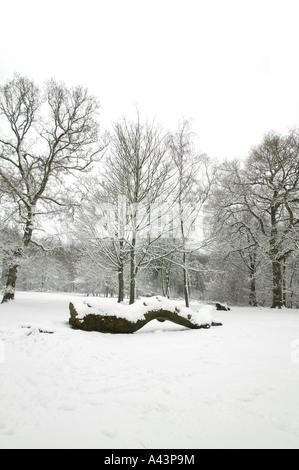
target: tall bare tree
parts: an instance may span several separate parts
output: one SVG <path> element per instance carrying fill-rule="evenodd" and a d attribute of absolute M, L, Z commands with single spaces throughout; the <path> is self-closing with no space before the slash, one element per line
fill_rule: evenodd
<path fill-rule="evenodd" d="M 154 233 L 150 229 L 153 225 L 153 220 L 157 215 L 153 213 L 152 208 L 160 198 L 167 199 L 166 182 L 171 178 L 171 165 L 167 154 L 168 148 L 166 135 L 154 121 L 142 123 L 138 113 L 135 121 L 129 121 L 125 118 L 116 124 L 111 135 L 111 142 L 106 163 L 106 186 L 114 194 L 119 194 L 125 201 L 126 206 L 125 213 L 126 239 L 122 238 L 120 230 L 119 235 L 124 247 L 129 251 L 130 277 L 130 289 L 129 300 L 130 304 L 134 303 L 136 292 L 136 280 L 138 272 L 142 264 L 147 264 L 147 256 L 150 248 L 161 235 L 161 231 Z"/>
<path fill-rule="evenodd" d="M 299 227 L 299 135 L 297 130 L 292 130 L 285 137 L 273 132 L 265 135 L 261 144 L 253 148 L 243 165 L 237 162 L 226 164 L 222 167 L 222 178 L 217 190 L 214 194 L 214 206 L 213 215 L 221 238 L 229 240 L 227 245 L 229 253 L 238 253 L 247 268 L 251 285 L 251 303 L 256 303 L 255 292 L 258 263 L 267 264 L 272 274 L 272 308 L 281 308 L 285 303 L 285 270 L 289 257 L 298 250 Z"/>
<path fill-rule="evenodd" d="M 95 266 L 103 272 L 110 273 L 116 272 L 118 280 L 118 302 L 124 301 L 124 268 L 129 256 L 129 250 L 126 242 L 128 233 L 126 231 L 124 216 L 121 204 L 123 202 L 118 193 L 113 190 L 110 185 L 106 186 L 106 181 L 98 175 L 91 177 L 88 174 L 87 178 L 80 178 L 78 186 L 78 192 L 80 199 L 75 211 L 75 216 L 71 228 L 71 232 L 78 246 L 78 250 L 82 257 L 90 260 L 91 264 Z"/>
<path fill-rule="evenodd" d="M 186 307 L 189 307 L 189 278 L 188 255 L 195 249 L 204 244 L 204 240 L 197 239 L 197 243 L 192 247 L 190 240 L 195 221 L 198 220 L 201 209 L 202 210 L 210 192 L 216 173 L 216 168 L 213 169 L 208 158 L 205 154 L 199 154 L 195 151 L 192 132 L 188 121 L 183 121 L 179 126 L 177 131 L 169 137 L 169 143 L 172 160 L 176 170 L 174 178 L 174 197 L 176 201 L 178 209 L 179 234 L 179 243 L 178 250 L 182 255 L 181 265 L 183 274 L 184 294 Z"/>
<path fill-rule="evenodd" d="M 37 243 L 33 238 L 33 233 L 37 226 L 38 217 L 49 213 L 55 207 L 62 207 L 64 203 L 63 196 L 63 177 L 77 171 L 85 171 L 100 152 L 97 117 L 99 105 L 96 99 L 88 94 L 88 91 L 80 86 L 69 89 L 63 84 L 52 80 L 47 83 L 43 92 L 28 78 L 17 75 L 0 88 L 0 113 L 1 121 L 0 144 L 0 185 L 15 210 L 15 216 L 22 229 L 22 244 L 15 249 L 12 255 L 2 303 L 14 298 L 18 268 L 24 249 L 31 243 Z"/>
<path fill-rule="evenodd" d="M 240 193 L 242 177 L 240 175 L 241 170 L 240 165 L 240 161 L 236 161 L 224 162 L 220 167 L 217 184 L 214 189 L 213 194 L 209 201 L 209 207 L 211 214 L 209 221 L 209 225 L 215 236 L 214 245 L 214 250 L 219 252 L 223 262 L 227 262 L 237 270 L 240 274 L 244 273 L 249 280 L 249 304 L 253 306 L 257 306 L 256 283 L 257 272 L 260 262 L 264 261 L 260 255 L 259 245 L 260 239 L 258 235 L 258 223 L 244 207 L 241 203 L 242 197 Z"/>
<path fill-rule="evenodd" d="M 282 136 L 273 132 L 266 135 L 261 144 L 252 149 L 245 172 L 246 177 L 242 187 L 248 189 L 243 194 L 243 202 L 249 212 L 258 223 L 261 234 L 267 239 L 266 250 L 270 260 L 272 269 L 272 308 L 280 308 L 284 305 L 283 272 L 283 267 L 287 259 L 294 251 L 298 245 L 299 231 L 299 136 L 298 130 L 292 130 L 288 135 Z"/>

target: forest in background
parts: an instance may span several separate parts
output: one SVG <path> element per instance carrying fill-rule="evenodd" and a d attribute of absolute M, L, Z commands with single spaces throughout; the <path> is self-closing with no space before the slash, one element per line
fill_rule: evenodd
<path fill-rule="evenodd" d="M 108 130 L 100 131 L 99 102 L 81 86 L 70 88 L 51 79 L 41 91 L 34 82 L 17 74 L 0 88 L 0 270 L 4 302 L 13 300 L 16 289 L 24 290 L 81 292 L 91 295 L 116 296 L 121 303 L 127 297 L 132 304 L 137 297 L 155 294 L 184 298 L 187 307 L 191 298 L 211 302 L 217 301 L 243 305 L 299 308 L 299 129 L 291 129 L 286 136 L 274 131 L 267 133 L 260 144 L 248 150 L 248 157 L 242 161 L 214 161 L 196 150 L 196 137 L 188 121 L 179 122 L 176 130 L 163 129 L 155 120 L 143 120 L 138 109 L 134 121 L 124 117 Z"/>

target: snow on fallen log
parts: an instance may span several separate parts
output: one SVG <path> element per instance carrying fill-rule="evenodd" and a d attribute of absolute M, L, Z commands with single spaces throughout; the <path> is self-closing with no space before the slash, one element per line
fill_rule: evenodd
<path fill-rule="evenodd" d="M 212 313 L 213 307 L 205 305 L 200 307 L 195 311 L 189 308 L 183 306 L 176 302 L 160 296 L 156 296 L 149 298 L 141 299 L 130 305 L 121 304 L 112 302 L 105 299 L 91 299 L 72 302 L 69 304 L 70 316 L 69 323 L 72 327 L 88 331 L 97 331 L 105 333 L 133 333 L 141 328 L 150 321 L 155 319 L 162 322 L 167 320 L 192 329 L 208 328 L 222 324 L 213 319 Z"/>

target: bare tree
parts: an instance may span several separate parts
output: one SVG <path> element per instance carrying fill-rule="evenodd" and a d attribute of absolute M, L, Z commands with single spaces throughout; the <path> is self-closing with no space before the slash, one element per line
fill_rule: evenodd
<path fill-rule="evenodd" d="M 169 139 L 169 144 L 172 158 L 176 171 L 174 178 L 174 197 L 177 202 L 178 211 L 179 233 L 179 245 L 177 248 L 182 255 L 181 265 L 183 274 L 184 292 L 186 307 L 189 307 L 189 278 L 188 255 L 193 251 L 199 249 L 200 245 L 204 245 L 204 240 L 197 237 L 197 243 L 192 247 L 190 243 L 191 232 L 208 197 L 216 174 L 216 169 L 211 167 L 208 157 L 204 154 L 197 154 L 194 149 L 193 137 L 190 128 L 190 123 L 184 120 L 179 126 L 178 130 Z"/>
<path fill-rule="evenodd" d="M 298 242 L 299 212 L 298 214 L 299 196 L 299 136 L 297 131 L 293 130 L 286 136 L 281 136 L 276 133 L 267 134 L 260 145 L 252 149 L 247 164 L 246 173 L 246 179 L 243 183 L 243 188 L 247 188 L 243 195 L 243 201 L 251 215 L 258 222 L 260 231 L 267 240 L 266 249 L 272 268 L 272 293 L 273 297 L 272 308 L 281 308 L 284 304 L 283 281 L 283 267 L 286 261 L 296 248 Z"/>
<path fill-rule="evenodd" d="M 161 235 L 161 231 L 154 233 L 151 229 L 153 225 L 153 219 L 158 216 L 151 210 L 160 198 L 167 199 L 166 183 L 171 177 L 171 165 L 167 155 L 168 150 L 167 139 L 161 128 L 153 122 L 142 123 L 137 113 L 137 119 L 133 121 L 123 120 L 115 125 L 111 138 L 111 142 L 106 163 L 106 185 L 112 193 L 117 194 L 124 199 L 126 205 L 125 212 L 125 239 L 122 235 L 123 230 L 119 230 L 119 240 L 123 243 L 123 248 L 128 250 L 129 254 L 130 274 L 130 289 L 129 300 L 130 304 L 134 303 L 136 292 L 136 277 L 141 266 L 148 264 L 147 256 L 150 248 Z"/>
<path fill-rule="evenodd" d="M 0 135 L 0 184 L 15 210 L 15 218 L 22 227 L 22 245 L 18 246 L 14 251 L 6 282 L 6 287 L 2 302 L 13 299 L 19 263 L 22 257 L 23 251 L 30 243 L 37 243 L 33 238 L 33 233 L 36 228 L 39 216 L 46 215 L 56 207 L 64 206 L 63 189 L 63 177 L 77 171 L 85 171 L 101 150 L 99 143 L 98 126 L 96 118 L 99 105 L 95 98 L 89 95 L 87 90 L 80 86 L 70 89 L 63 84 L 50 80 L 42 93 L 34 83 L 27 78 L 17 75 L 0 88 L 0 112 L 2 127 Z"/>
<path fill-rule="evenodd" d="M 251 303 L 256 303 L 255 294 L 257 269 L 261 260 L 268 265 L 272 273 L 272 308 L 281 308 L 285 303 L 285 273 L 288 258 L 298 249 L 299 231 L 299 215 L 298 211 L 299 195 L 299 155 L 298 132 L 294 129 L 286 136 L 281 136 L 273 132 L 266 135 L 260 145 L 254 147 L 244 165 L 234 162 L 224 165 L 220 184 L 214 195 L 214 207 L 213 214 L 217 229 L 222 239 L 229 238 L 228 249 L 230 254 L 238 253 L 250 274 L 251 290 Z"/>
<path fill-rule="evenodd" d="M 80 197 L 80 201 L 76 207 L 74 220 L 70 227 L 71 235 L 74 237 L 77 248 L 81 256 L 89 259 L 92 265 L 106 274 L 116 272 L 118 280 L 118 302 L 124 301 L 124 269 L 129 256 L 129 248 L 126 242 L 128 234 L 125 233 L 125 222 L 121 206 L 121 200 L 113 189 L 106 185 L 105 179 L 95 176 L 91 177 L 81 178 L 77 186 Z M 96 273 L 90 275 L 96 277 Z M 92 282 L 96 283 L 95 278 Z"/>
<path fill-rule="evenodd" d="M 258 255 L 262 253 L 259 247 L 260 240 L 257 221 L 251 215 L 244 207 L 241 203 L 240 184 L 242 179 L 240 175 L 240 164 L 237 160 L 230 162 L 224 162 L 221 166 L 217 184 L 209 201 L 209 210 L 211 215 L 209 219 L 209 226 L 214 235 L 214 250 L 219 252 L 223 263 L 227 262 L 240 272 L 240 276 L 242 271 L 249 280 L 249 304 L 253 306 L 257 306 L 256 283 L 257 271 L 260 263 L 264 258 Z"/>

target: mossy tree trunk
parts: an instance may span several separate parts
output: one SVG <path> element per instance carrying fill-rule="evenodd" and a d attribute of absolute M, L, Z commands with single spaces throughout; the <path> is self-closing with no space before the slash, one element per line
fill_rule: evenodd
<path fill-rule="evenodd" d="M 134 333 L 145 325 L 150 321 L 155 319 L 162 322 L 167 320 L 191 329 L 210 328 L 210 326 L 221 326 L 221 323 L 217 322 L 198 324 L 193 321 L 191 314 L 186 317 L 181 315 L 178 307 L 175 311 L 165 310 L 162 308 L 159 310 L 150 310 L 144 314 L 144 318 L 139 319 L 135 322 L 122 317 L 118 317 L 114 315 L 96 314 L 92 312 L 92 307 L 90 313 L 85 315 L 83 319 L 78 319 L 78 313 L 74 305 L 71 303 L 69 304 L 70 316 L 69 323 L 73 328 L 88 331 L 96 331 L 104 333 Z"/>

